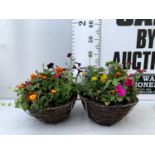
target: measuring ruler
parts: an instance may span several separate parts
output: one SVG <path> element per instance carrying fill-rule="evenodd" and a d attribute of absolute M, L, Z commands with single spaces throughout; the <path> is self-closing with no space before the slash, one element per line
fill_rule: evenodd
<path fill-rule="evenodd" d="M 72 20 L 72 51 L 77 61 L 81 63 L 84 68 L 84 66 L 93 65 L 97 67 L 101 66 L 100 65 L 101 51 L 101 27 L 102 21 L 101 19 L 91 20 L 85 20 L 76 19 Z"/>

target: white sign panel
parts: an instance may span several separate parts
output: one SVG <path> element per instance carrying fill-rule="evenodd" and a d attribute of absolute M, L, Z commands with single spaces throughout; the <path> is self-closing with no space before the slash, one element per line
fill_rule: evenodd
<path fill-rule="evenodd" d="M 102 37 L 101 48 L 102 49 L 101 56 L 101 66 L 104 66 L 105 62 L 112 60 L 120 63 L 125 65 L 127 62 L 131 63 L 131 65 L 130 72 L 134 72 L 137 70 L 145 70 L 145 74 L 140 80 L 137 84 L 137 86 L 140 90 L 141 95 L 142 94 L 155 94 L 155 40 L 155 20 L 153 19 L 113 19 L 109 20 L 102 20 L 102 34 L 101 39 Z"/>

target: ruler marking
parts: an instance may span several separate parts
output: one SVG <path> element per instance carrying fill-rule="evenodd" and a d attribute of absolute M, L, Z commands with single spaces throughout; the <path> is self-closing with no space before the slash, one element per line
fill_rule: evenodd
<path fill-rule="evenodd" d="M 94 23 L 94 25 L 101 25 L 101 23 Z"/>
<path fill-rule="evenodd" d="M 83 66 L 88 66 L 89 64 L 88 52 L 91 51 L 93 56 L 91 61 L 91 65 L 98 67 L 100 66 L 101 42 L 101 21 L 100 19 L 94 20 L 78 20 L 74 19 L 76 20 L 72 20 L 72 53 L 74 50 L 75 59 L 76 57 L 77 61 L 81 62 Z"/>

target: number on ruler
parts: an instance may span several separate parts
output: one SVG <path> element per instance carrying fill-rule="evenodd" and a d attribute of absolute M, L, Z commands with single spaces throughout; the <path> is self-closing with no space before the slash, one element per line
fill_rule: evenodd
<path fill-rule="evenodd" d="M 79 21 L 79 26 L 83 26 L 81 25 L 86 26 L 86 21 Z"/>
<path fill-rule="evenodd" d="M 85 66 L 90 65 L 90 64 L 95 66 L 98 67 L 100 66 L 100 55 L 101 33 L 100 34 L 101 28 L 101 21 L 100 19 L 94 20 L 86 20 L 80 19 L 78 20 L 74 19 L 76 20 L 72 20 L 72 51 L 74 51 L 75 58 L 80 62 L 81 62 L 83 66 Z"/>
<path fill-rule="evenodd" d="M 89 28 L 93 28 L 93 21 L 91 19 L 89 22 Z"/>
<path fill-rule="evenodd" d="M 93 52 L 91 51 L 88 52 L 88 57 L 92 58 L 91 57 L 93 56 Z"/>
<path fill-rule="evenodd" d="M 93 36 L 89 36 L 88 39 L 88 43 L 93 43 Z"/>

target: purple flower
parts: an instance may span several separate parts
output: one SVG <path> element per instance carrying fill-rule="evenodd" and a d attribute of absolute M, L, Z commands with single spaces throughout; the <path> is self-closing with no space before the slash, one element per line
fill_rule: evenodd
<path fill-rule="evenodd" d="M 115 88 L 115 92 L 116 92 L 118 96 L 122 97 L 126 95 L 126 91 L 121 84 L 118 84 Z"/>
<path fill-rule="evenodd" d="M 48 69 L 53 68 L 54 64 L 55 63 L 50 63 L 47 65 Z"/>
<path fill-rule="evenodd" d="M 67 54 L 67 57 L 72 57 L 72 53 L 71 52 Z"/>

